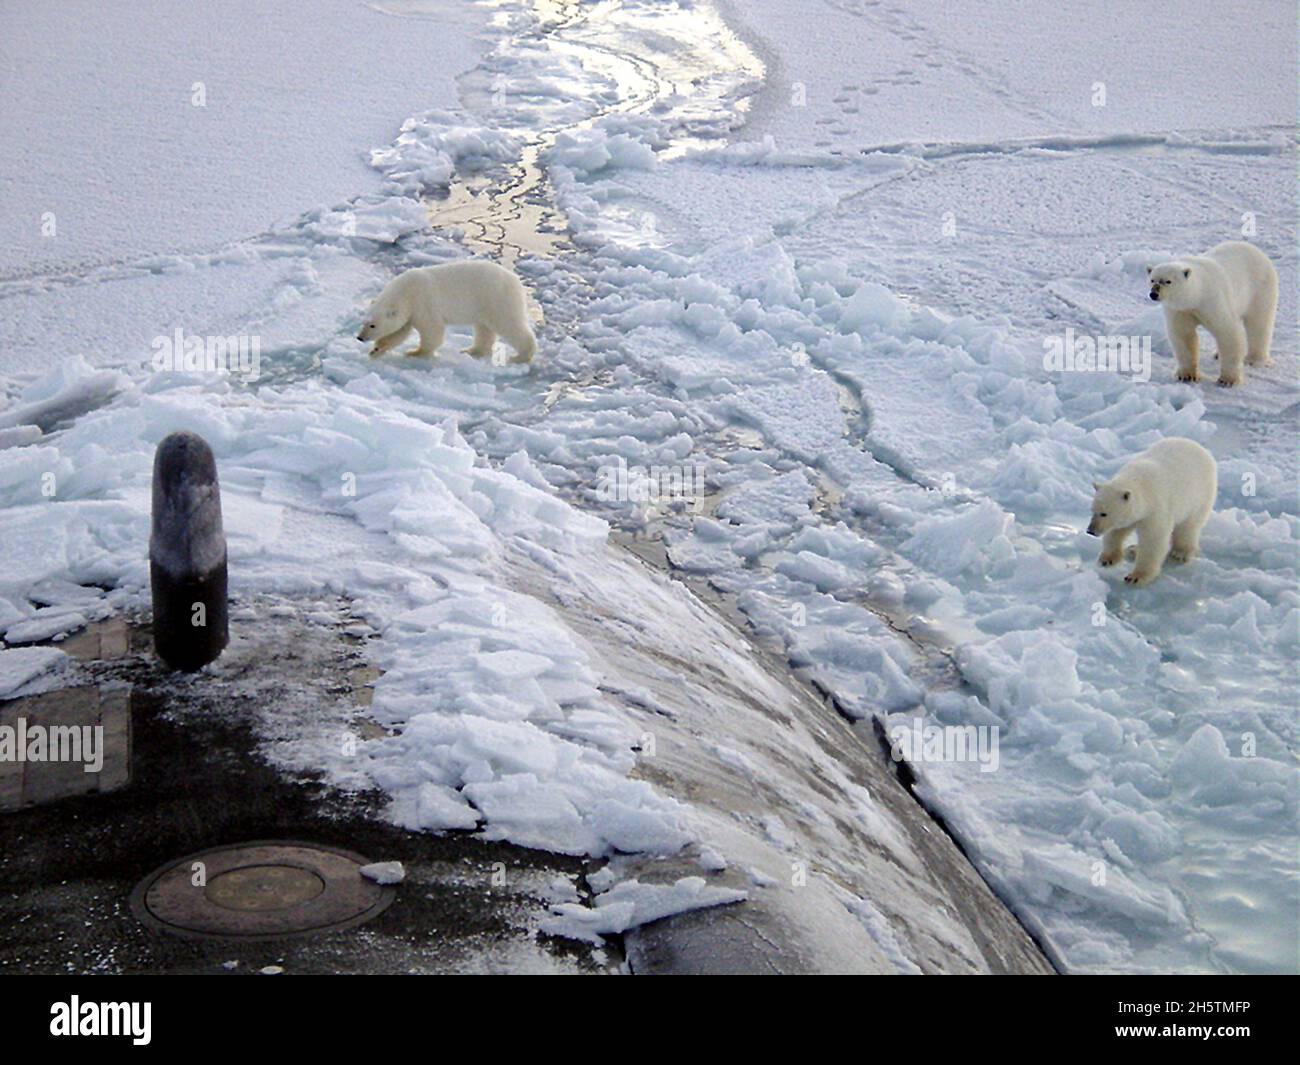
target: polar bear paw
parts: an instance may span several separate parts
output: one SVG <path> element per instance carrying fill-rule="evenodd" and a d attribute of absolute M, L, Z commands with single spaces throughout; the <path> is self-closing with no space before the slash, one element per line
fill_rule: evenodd
<path fill-rule="evenodd" d="M 1132 585 L 1139 586 L 1149 584 L 1159 574 L 1155 572 L 1135 569 L 1125 576 L 1125 583 Z"/>
<path fill-rule="evenodd" d="M 1124 560 L 1135 560 L 1137 553 L 1137 544 L 1129 544 L 1112 551 L 1105 551 L 1099 557 L 1099 564 L 1104 567 L 1109 567 L 1115 565 Z"/>

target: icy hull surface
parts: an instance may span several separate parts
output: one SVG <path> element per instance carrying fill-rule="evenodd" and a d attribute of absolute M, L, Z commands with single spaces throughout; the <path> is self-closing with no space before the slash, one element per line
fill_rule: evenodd
<path fill-rule="evenodd" d="M 533 973 L 613 973 L 622 967 L 619 951 L 540 934 L 549 906 L 578 899 L 583 867 L 575 859 L 461 836 L 412 835 L 376 816 L 384 797 L 373 792 L 339 793 L 294 756 L 322 736 L 340 750 L 346 737 L 378 732 L 363 713 L 367 691 L 363 641 L 343 634 L 353 619 L 333 596 L 311 602 L 259 597 L 235 604 L 250 613 L 214 672 L 179 680 L 153 660 L 148 622 L 127 624 L 120 618 L 80 634 L 65 645 L 82 662 L 78 685 L 45 699 L 19 700 L 4 707 L 29 715 L 66 714 L 57 701 L 95 690 L 115 699 L 126 717 L 122 777 L 113 791 L 81 798 L 47 794 L 0 816 L 0 913 L 6 932 L 0 939 L 0 972 L 7 974 L 210 974 L 225 975 Z M 398 900 L 377 918 L 350 930 L 272 940 L 180 938 L 140 922 L 127 903 L 133 889 L 151 869 L 215 844 L 271 839 L 305 840 L 381 859 L 400 854 L 404 869 Z M 0 796 L 9 777 L 0 768 Z M 268 662 L 267 644 L 281 647 Z"/>
<path fill-rule="evenodd" d="M 556 607 L 602 666 L 601 691 L 638 735 L 635 776 L 690 802 L 685 824 L 698 842 L 671 856 L 617 855 L 590 879 L 595 887 L 630 879 L 666 884 L 703 876 L 714 891 L 729 889 L 745 899 L 743 905 L 702 908 L 681 919 L 634 929 L 629 942 L 659 945 L 632 955 L 634 972 L 827 973 L 1050 973 L 1047 960 L 946 834 L 905 790 L 870 727 L 853 728 L 835 709 L 788 675 L 784 662 L 762 652 L 686 585 L 659 574 L 625 551 L 604 550 L 565 572 L 515 559 L 508 568 L 521 588 Z"/>

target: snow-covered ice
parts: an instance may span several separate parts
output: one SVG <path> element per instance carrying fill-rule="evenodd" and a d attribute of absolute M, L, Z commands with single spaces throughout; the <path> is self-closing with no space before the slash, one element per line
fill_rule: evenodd
<path fill-rule="evenodd" d="M 373 862 L 363 866 L 359 870 L 360 875 L 382 885 L 390 885 L 402 882 L 405 878 L 405 869 L 400 861 Z"/>
<path fill-rule="evenodd" d="M 683 877 L 670 885 L 644 884 L 635 879 L 621 881 L 595 897 L 593 906 L 588 907 L 575 903 L 561 903 L 554 908 L 554 917 L 542 926 L 543 932 L 599 942 L 602 935 L 613 933 L 620 934 L 630 929 L 686 911 L 739 902 L 747 897 L 745 892 L 708 886 L 702 877 Z"/>
<path fill-rule="evenodd" d="M 47 647 L 13 647 L 0 650 L 0 698 L 14 698 L 60 686 L 71 666 L 71 660 L 60 649 Z"/>
<path fill-rule="evenodd" d="M 1059 966 L 1070 971 L 1295 971 L 1297 955 L 1297 411 L 1294 27 L 1284 5 L 1213 4 L 1190 30 L 1120 1 L 1072 9 L 825 1 L 815 15 L 781 1 L 468 6 L 430 3 L 228 5 L 219 25 L 200 11 L 158 20 L 142 5 L 98 12 L 72 34 L 57 6 L 18 4 L 3 43 L 3 141 L 4 252 L 0 254 L 0 625 L 7 647 L 48 640 L 148 599 L 149 474 L 156 443 L 176 428 L 201 433 L 219 461 L 232 595 L 345 596 L 373 631 L 374 719 L 392 733 L 361 745 L 366 779 L 390 795 L 389 817 L 412 830 L 462 831 L 591 858 L 693 854 L 696 872 L 775 880 L 762 863 L 843 831 L 839 818 L 903 856 L 893 823 L 793 724 L 788 743 L 832 782 L 819 794 L 754 723 L 681 721 L 684 709 L 602 653 L 566 605 L 605 602 L 610 632 L 649 644 L 711 631 L 611 556 L 611 535 L 664 537 L 673 565 L 706 581 L 848 717 L 998 731 L 999 765 L 918 760 L 916 789 Z M 543 320 L 534 367 L 498 366 L 459 355 L 461 330 L 436 362 L 368 361 L 353 337 L 366 304 L 397 270 L 472 254 L 514 256 Z M 1283 281 L 1273 360 L 1233 392 L 1174 382 L 1160 311 L 1145 299 L 1145 265 L 1241 236 L 1268 252 Z M 1084 534 L 1092 483 L 1168 434 L 1200 440 L 1219 460 L 1220 494 L 1197 560 L 1138 590 L 1095 566 L 1100 544 Z M 636 873 L 554 909 L 555 930 L 585 938 L 742 897 L 692 874 L 662 885 Z M 770 808 L 735 830 L 643 767 L 646 718 L 693 737 L 700 766 L 761 784 Z M 916 971 L 925 935 L 971 957 L 953 923 L 918 903 L 920 935 L 890 900 L 858 897 L 828 877 L 810 912 L 848 914 L 882 970 Z M 1065 332 L 1153 338 L 1151 374 L 1048 372 L 1043 344 Z M 179 329 L 200 336 L 259 338 L 259 375 L 154 371 L 153 340 Z M 608 497 L 610 469 L 637 485 L 701 470 L 706 488 L 683 500 Z M 0 650 L 7 695 L 58 667 L 57 650 Z M 323 741 L 300 755 L 352 787 L 357 774 Z M 551 234 L 552 255 L 517 239 L 520 216 Z M 468 225 L 450 208 L 469 202 L 490 224 Z M 244 49 L 233 69 L 206 41 Z M 1249 17 L 1252 35 L 1220 31 Z"/>

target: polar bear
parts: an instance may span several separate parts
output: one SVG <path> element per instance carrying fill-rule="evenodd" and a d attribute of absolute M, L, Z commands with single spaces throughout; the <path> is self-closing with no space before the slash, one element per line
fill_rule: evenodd
<path fill-rule="evenodd" d="M 1176 378 L 1181 381 L 1198 380 L 1198 326 L 1204 326 L 1217 341 L 1220 365 L 1218 385 L 1228 387 L 1240 384 L 1243 358 L 1252 365 L 1267 365 L 1278 296 L 1278 276 L 1272 263 L 1258 248 L 1246 242 L 1230 241 L 1216 246 L 1201 256 L 1192 256 L 1148 268 L 1151 300 L 1163 303 L 1168 336 L 1177 361 Z"/>
<path fill-rule="evenodd" d="M 476 358 L 489 357 L 498 334 L 515 349 L 514 362 L 531 361 L 537 344 L 528 322 L 525 293 L 521 282 L 511 271 L 489 261 L 475 260 L 408 269 L 388 283 L 373 303 L 356 337 L 363 342 L 375 341 L 371 356 L 379 356 L 403 342 L 414 329 L 419 335 L 420 345 L 406 354 L 413 356 L 431 356 L 440 348 L 446 325 L 474 325 L 474 344 L 465 351 Z"/>
<path fill-rule="evenodd" d="M 1135 565 L 1124 581 L 1141 586 L 1158 577 L 1166 557 L 1182 563 L 1197 555 L 1200 532 L 1213 509 L 1217 491 L 1217 465 L 1212 455 L 1202 446 L 1187 438 L 1170 438 L 1158 442 L 1125 464 L 1113 480 L 1094 485 L 1095 495 L 1087 534 L 1103 536 L 1103 549 L 1098 562 L 1105 568 L 1115 564 L 1123 557 L 1125 539 L 1132 530 L 1137 532 L 1138 542 Z"/>

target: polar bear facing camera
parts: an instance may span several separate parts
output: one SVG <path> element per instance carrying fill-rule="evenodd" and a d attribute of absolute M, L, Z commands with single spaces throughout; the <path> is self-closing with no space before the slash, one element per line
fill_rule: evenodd
<path fill-rule="evenodd" d="M 475 260 L 409 269 L 388 283 L 373 303 L 357 335 L 362 342 L 374 341 L 372 358 L 393 349 L 415 331 L 419 336 L 419 346 L 406 353 L 411 356 L 433 356 L 441 345 L 446 325 L 474 325 L 474 343 L 466 352 L 476 358 L 490 357 L 496 337 L 501 336 L 515 351 L 513 362 L 530 362 L 536 350 L 536 341 L 528 322 L 526 297 L 522 284 L 512 272 L 490 261 Z"/>
<path fill-rule="evenodd" d="M 1231 387 L 1241 381 L 1243 359 L 1251 365 L 1267 365 L 1278 297 L 1278 278 L 1274 266 L 1260 250 L 1247 242 L 1230 241 L 1218 245 L 1201 256 L 1192 256 L 1148 268 L 1151 299 L 1163 304 L 1168 335 L 1177 363 L 1176 378 L 1181 381 L 1198 380 L 1198 326 L 1204 326 L 1216 339 L 1220 364 L 1218 385 Z"/>
<path fill-rule="evenodd" d="M 1212 512 L 1217 492 L 1217 465 L 1212 455 L 1202 446 L 1184 437 L 1161 440 L 1127 463 L 1112 480 L 1094 485 L 1095 493 L 1088 535 L 1103 536 L 1103 549 L 1098 562 L 1104 567 L 1112 566 L 1122 559 L 1128 533 L 1137 532 L 1138 542 L 1135 565 L 1124 581 L 1142 586 L 1158 577 L 1166 558 L 1185 563 L 1198 553 L 1200 532 Z"/>

